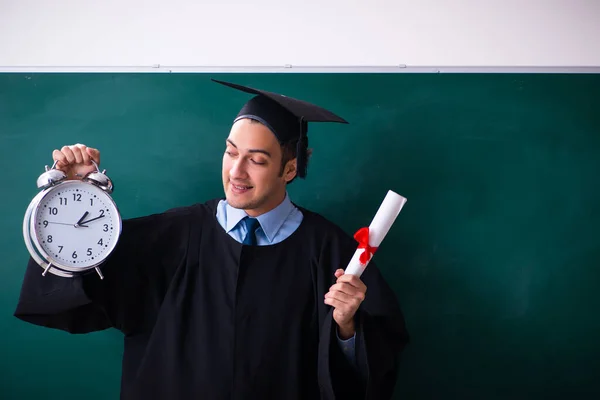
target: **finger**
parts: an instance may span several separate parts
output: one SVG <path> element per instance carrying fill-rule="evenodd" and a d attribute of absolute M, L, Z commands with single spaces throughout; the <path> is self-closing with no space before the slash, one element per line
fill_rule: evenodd
<path fill-rule="evenodd" d="M 329 292 L 335 291 L 339 291 L 347 294 L 350 295 L 354 294 L 356 292 L 356 288 L 344 283 L 336 283 L 329 288 Z"/>
<path fill-rule="evenodd" d="M 354 304 L 359 305 L 365 300 L 365 293 L 357 291 L 353 293 L 350 293 L 342 291 L 335 290 L 331 290 L 326 297 L 335 297 L 345 302 Z"/>
<path fill-rule="evenodd" d="M 64 155 L 67 160 L 68 164 L 74 163 L 76 159 L 74 154 L 70 147 L 68 146 L 63 146 L 61 149 L 61 151 Z"/>
<path fill-rule="evenodd" d="M 350 306 L 347 304 L 337 299 L 333 298 L 325 298 L 324 303 L 333 307 L 345 313 L 350 311 Z"/>
<path fill-rule="evenodd" d="M 87 152 L 91 159 L 95 161 L 99 166 L 100 163 L 100 153 L 97 149 L 93 148 L 87 147 Z"/>
<path fill-rule="evenodd" d="M 324 300 L 324 303 L 333 307 L 334 307 L 336 311 L 337 311 L 343 315 L 351 315 L 355 314 L 357 308 L 347 303 L 342 302 L 337 299 L 332 298 L 328 298 Z"/>
<path fill-rule="evenodd" d="M 52 154 L 53 160 L 57 162 L 56 166 L 58 170 L 59 169 L 65 168 L 69 163 L 65 155 L 59 150 L 55 149 Z"/>
<path fill-rule="evenodd" d="M 344 271 L 345 270 L 340 269 L 336 270 L 334 274 L 336 278 L 338 278 L 342 276 L 343 274 L 344 276 Z"/>
<path fill-rule="evenodd" d="M 346 282 L 350 283 L 354 285 L 359 285 L 363 283 L 361 279 L 357 276 L 352 274 L 344 274 L 338 278 L 338 281 Z"/>
<path fill-rule="evenodd" d="M 366 291 L 366 286 L 359 277 L 356 276 L 351 274 L 345 274 L 343 275 L 337 279 L 337 283 L 346 283 L 362 291 Z"/>
<path fill-rule="evenodd" d="M 334 299 L 346 304 L 350 304 L 354 303 L 354 297 L 345 293 L 338 291 L 329 291 L 325 296 L 326 299 Z"/>
<path fill-rule="evenodd" d="M 91 164 L 91 160 L 88 152 L 87 151 L 87 146 L 80 144 L 76 145 L 78 146 L 81 152 L 82 161 L 85 165 L 89 165 Z"/>
<path fill-rule="evenodd" d="M 337 283 L 331 286 L 329 290 L 330 292 L 333 291 L 338 291 L 342 292 L 351 296 L 355 296 L 362 291 L 359 290 L 359 289 L 347 283 L 343 282 L 339 283 Z"/>
<path fill-rule="evenodd" d="M 70 148 L 72 151 L 75 157 L 75 163 L 79 164 L 83 163 L 83 158 L 81 149 L 79 145 L 73 145 L 75 146 L 70 146 Z"/>

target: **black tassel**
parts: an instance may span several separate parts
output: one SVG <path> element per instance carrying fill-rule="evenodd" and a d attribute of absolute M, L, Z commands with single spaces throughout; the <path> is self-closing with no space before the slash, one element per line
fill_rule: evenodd
<path fill-rule="evenodd" d="M 297 171 L 297 176 L 301 178 L 305 178 L 307 174 L 307 161 L 308 157 L 307 153 L 308 149 L 308 138 L 306 134 L 308 126 L 306 121 L 301 118 L 300 125 L 300 136 L 297 143 L 296 149 Z"/>
<path fill-rule="evenodd" d="M 307 174 L 307 140 L 305 137 L 298 140 L 296 151 L 297 155 L 297 176 L 301 178 L 305 178 Z"/>

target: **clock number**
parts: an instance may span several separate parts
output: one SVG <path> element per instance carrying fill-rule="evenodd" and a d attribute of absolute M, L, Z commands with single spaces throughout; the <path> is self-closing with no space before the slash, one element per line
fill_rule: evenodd
<path fill-rule="evenodd" d="M 49 214 L 52 215 L 57 215 L 58 213 L 58 208 L 54 207 L 51 207 L 47 210 L 49 210 Z"/>
<path fill-rule="evenodd" d="M 67 205 L 67 198 L 62 198 L 61 196 L 60 201 L 60 205 Z"/>
<path fill-rule="evenodd" d="M 93 249 L 89 248 L 87 250 L 87 255 L 90 256 L 92 255 L 92 250 Z"/>
<path fill-rule="evenodd" d="M 93 206 L 93 198 L 90 198 L 90 202 L 91 204 L 89 205 Z"/>
<path fill-rule="evenodd" d="M 103 241 L 104 240 L 100 239 L 97 244 L 101 246 L 103 245 Z"/>
<path fill-rule="evenodd" d="M 49 221 L 45 220 L 43 222 L 44 227 L 47 227 L 48 226 L 48 222 Z"/>
<path fill-rule="evenodd" d="M 78 194 L 74 193 L 73 196 L 73 200 L 76 201 L 80 202 L 81 200 L 81 194 Z"/>
<path fill-rule="evenodd" d="M 72 255 L 72 258 L 75 259 L 77 258 L 77 254 L 75 250 Z"/>
<path fill-rule="evenodd" d="M 47 241 L 48 243 L 52 243 L 53 240 L 52 235 L 48 235 L 47 237 Z"/>
<path fill-rule="evenodd" d="M 103 217 L 104 215 L 104 211 L 102 208 L 100 211 L 100 217 Z"/>
<path fill-rule="evenodd" d="M 64 246 L 60 246 L 59 244 L 58 248 L 59 246 L 59 253 L 61 253 Z"/>
<path fill-rule="evenodd" d="M 108 232 L 108 224 L 105 224 L 103 225 L 104 227 L 103 231 L 106 232 Z"/>

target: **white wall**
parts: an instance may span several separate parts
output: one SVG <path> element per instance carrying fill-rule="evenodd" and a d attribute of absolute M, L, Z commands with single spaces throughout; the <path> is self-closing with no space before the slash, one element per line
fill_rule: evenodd
<path fill-rule="evenodd" d="M 47 69 L 72 70 L 82 67 L 93 69 L 141 69 L 158 64 L 172 70 L 193 70 L 234 68 L 265 70 L 291 65 L 295 67 L 390 67 L 395 70 L 401 63 L 411 67 L 545 67 L 600 67 L 600 0 L 265 0 L 0 0 L 0 67 L 5 70 L 20 66 L 25 70 Z"/>

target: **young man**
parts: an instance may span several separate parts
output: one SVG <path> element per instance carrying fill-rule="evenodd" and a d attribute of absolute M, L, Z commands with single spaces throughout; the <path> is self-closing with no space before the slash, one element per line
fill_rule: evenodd
<path fill-rule="evenodd" d="M 396 380 L 398 355 L 409 339 L 394 295 L 372 261 L 361 279 L 343 272 L 358 244 L 335 225 L 315 213 L 291 203 L 285 186 L 296 177 L 305 178 L 308 151 L 307 121 L 346 122 L 325 109 L 289 97 L 218 81 L 222 84 L 256 95 L 241 109 L 226 140 L 222 173 L 225 198 L 124 221 L 122 235 L 116 248 L 102 268 L 104 281 L 94 274 L 73 278 L 41 275 L 41 268 L 30 259 L 15 316 L 29 322 L 74 333 L 84 333 L 113 327 L 124 332 L 124 348 L 121 399 L 390 399 Z M 93 170 L 90 159 L 100 162 L 100 152 L 82 144 L 54 150 L 53 157 L 72 180 Z"/>

